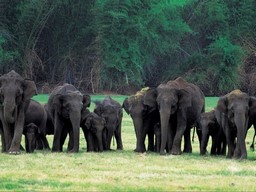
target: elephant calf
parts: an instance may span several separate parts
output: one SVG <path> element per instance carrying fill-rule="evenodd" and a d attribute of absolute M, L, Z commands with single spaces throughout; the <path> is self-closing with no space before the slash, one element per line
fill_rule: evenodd
<path fill-rule="evenodd" d="M 209 138 L 210 135 L 212 138 L 211 155 L 221 154 L 225 155 L 226 151 L 226 145 L 225 136 L 223 130 L 220 125 L 219 125 L 215 116 L 215 110 L 211 110 L 213 111 L 202 113 L 200 116 L 200 120 L 199 124 L 202 134 L 202 140 L 200 148 L 200 153 L 201 155 L 205 155 L 207 150 L 206 150 Z"/>
<path fill-rule="evenodd" d="M 25 137 L 25 141 L 26 151 L 28 153 L 33 153 L 36 147 L 36 141 L 39 134 L 39 127 L 33 123 L 31 123 L 29 124 L 25 126 L 24 125 L 23 133 Z"/>
<path fill-rule="evenodd" d="M 87 144 L 87 152 L 93 151 L 98 152 L 102 152 L 103 150 L 103 145 L 106 145 L 106 131 L 105 129 L 106 123 L 105 119 L 93 112 L 87 114 L 85 118 L 81 120 L 81 125 Z"/>

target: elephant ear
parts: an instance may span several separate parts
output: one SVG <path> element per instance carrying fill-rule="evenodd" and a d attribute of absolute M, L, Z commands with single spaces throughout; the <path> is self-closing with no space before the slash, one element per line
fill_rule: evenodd
<path fill-rule="evenodd" d="M 91 122 L 93 117 L 91 116 L 89 116 L 86 120 L 84 124 L 87 129 L 89 130 L 91 127 L 92 123 Z"/>
<path fill-rule="evenodd" d="M 217 103 L 216 110 L 217 110 L 225 114 L 227 113 L 227 111 L 228 101 L 226 96 L 221 96 L 223 97 L 220 97 Z"/>
<path fill-rule="evenodd" d="M 157 104 L 156 97 L 157 99 L 157 91 L 154 87 L 153 89 L 150 89 L 145 93 L 143 101 L 143 104 L 155 109 L 156 109 L 158 105 Z"/>
<path fill-rule="evenodd" d="M 52 103 L 55 110 L 59 112 L 60 111 L 61 111 L 62 104 L 64 100 L 64 96 L 61 94 L 56 94 L 53 99 L 53 103 Z"/>
<path fill-rule="evenodd" d="M 91 98 L 90 95 L 83 95 L 83 102 L 82 100 L 83 104 L 83 107 L 90 107 L 91 102 Z"/>
<path fill-rule="evenodd" d="M 179 107 L 186 108 L 191 107 L 192 105 L 192 98 L 190 93 L 188 93 L 190 92 L 184 89 L 180 89 L 178 92 L 179 103 Z"/>
<path fill-rule="evenodd" d="M 23 83 L 24 87 L 24 101 L 26 101 L 30 99 L 35 95 L 37 95 L 37 89 L 35 84 L 34 81 L 28 80 L 24 80 L 24 85 Z"/>
<path fill-rule="evenodd" d="M 129 116 L 130 112 L 130 109 L 129 98 L 128 97 L 126 98 L 125 99 L 122 105 L 122 109 L 123 107 L 124 109 Z"/>

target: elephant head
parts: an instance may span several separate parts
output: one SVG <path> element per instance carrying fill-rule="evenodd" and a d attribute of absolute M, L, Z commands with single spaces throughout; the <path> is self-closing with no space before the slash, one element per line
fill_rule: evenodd
<path fill-rule="evenodd" d="M 37 93 L 36 85 L 33 81 L 24 79 L 17 73 L 14 71 L 12 71 L 0 77 L 0 117 L 3 125 L 3 129 L 5 141 L 5 145 L 4 150 L 9 152 L 11 154 L 16 154 L 20 153 L 20 145 L 23 128 L 24 122 L 24 114 L 29 103 L 30 98 Z"/>
<path fill-rule="evenodd" d="M 0 77 L 0 103 L 2 104 L 4 112 L 4 117 L 5 121 L 11 124 L 13 124 L 15 121 L 17 117 L 17 106 L 19 106 L 22 102 L 29 101 L 32 96 L 38 93 L 37 92 L 36 86 L 34 82 L 30 80 L 26 80 L 22 78 L 19 74 L 14 71 L 12 71 Z"/>
<path fill-rule="evenodd" d="M 219 98 L 216 109 L 217 120 L 224 130 L 226 137 L 228 145 L 228 158 L 232 158 L 230 157 L 241 159 L 247 159 L 247 154 L 245 142 L 245 138 L 247 133 L 247 129 L 249 128 L 249 121 L 250 113 L 252 113 L 255 107 L 256 101 L 254 97 L 251 97 L 247 94 L 238 90 L 234 90 L 226 95 Z M 237 138 L 237 142 L 235 144 L 235 138 Z"/>

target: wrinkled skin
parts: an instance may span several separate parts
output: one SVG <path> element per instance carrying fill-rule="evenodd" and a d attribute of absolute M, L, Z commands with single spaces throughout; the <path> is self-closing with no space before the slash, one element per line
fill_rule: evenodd
<path fill-rule="evenodd" d="M 250 127 L 253 122 L 252 119 L 250 121 L 250 116 L 255 113 L 255 109 L 256 101 L 255 97 L 251 97 L 247 94 L 239 90 L 235 90 L 220 98 L 217 104 L 216 110 L 218 115 L 216 116 L 219 123 L 223 128 L 228 146 L 228 151 L 227 158 L 233 158 L 242 160 L 247 158 L 247 154 L 245 140 L 248 128 Z"/>
<path fill-rule="evenodd" d="M 104 118 L 106 122 L 106 143 L 103 143 L 104 150 L 110 150 L 111 148 L 111 140 L 113 136 L 115 137 L 117 144 L 117 149 L 119 150 L 123 150 L 123 146 L 121 134 L 121 126 L 123 114 L 121 105 L 116 101 L 111 98 L 112 97 L 106 96 L 102 102 L 96 101 L 95 104 L 94 112 L 98 115 Z"/>
<path fill-rule="evenodd" d="M 87 152 L 93 151 L 96 152 L 103 152 L 103 141 L 106 142 L 106 133 L 105 128 L 106 122 L 104 118 L 100 116 L 93 112 L 89 112 L 85 117 L 85 118 L 82 117 L 81 125 L 87 144 Z"/>
<path fill-rule="evenodd" d="M 176 155 L 181 154 L 181 146 L 182 136 L 184 135 L 185 140 L 184 145 L 184 152 L 192 153 L 192 148 L 190 134 L 190 129 L 193 127 L 198 126 L 200 115 L 204 110 L 204 106 L 205 100 L 204 95 L 200 89 L 200 88 L 193 84 L 187 82 L 180 77 L 175 80 L 167 82 L 166 84 L 161 84 L 157 87 L 155 91 L 145 95 L 146 101 L 151 101 L 144 103 L 151 108 L 158 109 L 160 114 L 161 134 L 161 143 L 160 154 L 163 155 L 167 153 L 165 152 L 171 151 L 171 154 Z M 199 141 L 201 141 L 201 135 L 197 128 L 197 132 L 199 137 Z M 167 150 L 165 150 L 167 146 Z"/>
<path fill-rule="evenodd" d="M 69 134 L 69 138 L 68 147 L 67 151 L 71 153 L 79 152 L 79 143 L 80 131 L 81 111 L 84 105 L 89 107 L 88 98 L 82 95 L 73 85 L 69 84 L 65 84 L 62 86 L 56 87 L 50 95 L 48 102 L 48 108 L 50 116 L 54 126 L 54 134 L 52 150 L 54 152 L 59 152 L 63 151 L 63 145 L 65 141 L 67 134 Z"/>
<path fill-rule="evenodd" d="M 222 127 L 219 125 L 215 116 L 215 110 L 213 110 L 209 112 L 202 113 L 200 117 L 200 122 L 199 126 L 201 130 L 202 134 L 202 139 L 200 149 L 200 153 L 201 155 L 205 155 L 207 150 L 206 150 L 209 138 L 210 135 L 212 139 L 211 153 L 210 151 L 211 156 L 212 155 L 225 155 L 226 153 L 226 141 L 224 133 Z"/>
<path fill-rule="evenodd" d="M 148 138 L 148 145 L 147 150 L 150 151 L 155 151 L 154 144 L 154 125 L 160 121 L 159 112 L 158 110 L 152 107 L 151 108 L 146 105 L 145 104 L 145 99 L 144 95 L 148 92 L 152 92 L 152 88 L 147 90 L 142 90 L 135 95 L 131 96 L 130 97 L 125 99 L 122 106 L 125 110 L 131 117 L 133 121 L 136 137 L 136 147 L 134 151 L 136 152 L 140 152 L 142 153 L 146 151 L 145 143 L 146 135 Z"/>
<path fill-rule="evenodd" d="M 24 126 L 24 128 L 23 133 L 25 137 L 25 141 L 26 151 L 28 153 L 33 153 L 36 147 L 36 140 L 38 136 L 39 132 L 39 127 L 33 123 L 31 123 Z"/>
<path fill-rule="evenodd" d="M 32 100 L 31 100 L 29 104 L 28 108 L 25 114 L 25 122 L 24 124 L 25 126 L 32 123 L 38 128 L 38 134 L 36 134 L 36 140 L 37 142 L 36 149 L 50 149 L 46 136 L 46 130 L 47 114 L 44 108 L 39 102 Z"/>
<path fill-rule="evenodd" d="M 20 147 L 22 136 L 24 124 L 25 117 L 25 113 L 29 103 L 31 97 L 38 93 L 34 82 L 23 78 L 17 73 L 14 71 L 12 71 L 0 77 L 0 119 L 2 123 L 3 128 L 4 142 L 2 151 L 7 152 L 10 154 L 20 154 Z"/>

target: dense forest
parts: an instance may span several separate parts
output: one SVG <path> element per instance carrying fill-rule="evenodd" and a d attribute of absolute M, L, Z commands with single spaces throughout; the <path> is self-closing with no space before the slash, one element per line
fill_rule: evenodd
<path fill-rule="evenodd" d="M 53 85 L 64 82 L 72 83 L 80 89 L 92 93 L 99 93 L 105 91 L 112 91 L 126 94 L 131 91 L 144 86 L 156 86 L 160 83 L 181 76 L 189 81 L 199 85 L 206 95 L 218 95 L 228 92 L 236 87 L 254 94 L 253 90 L 254 78 L 256 81 L 256 0 L 251 0 L 0 0 L 0 75 L 13 69 L 27 78 L 31 78 L 40 86 L 46 83 Z"/>

